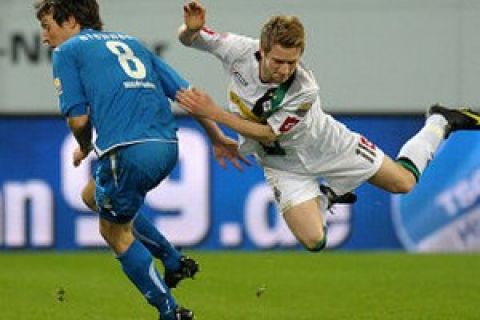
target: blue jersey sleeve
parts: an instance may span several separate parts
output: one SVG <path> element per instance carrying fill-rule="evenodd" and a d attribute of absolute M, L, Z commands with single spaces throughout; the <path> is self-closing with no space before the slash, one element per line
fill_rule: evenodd
<path fill-rule="evenodd" d="M 185 89 L 189 87 L 189 83 L 183 78 L 171 67 L 163 61 L 157 57 L 151 54 L 154 70 L 162 86 L 167 97 L 171 99 L 171 100 L 175 100 L 176 92 L 181 89 Z"/>
<path fill-rule="evenodd" d="M 71 53 L 67 51 L 63 51 L 60 49 L 55 49 L 53 56 L 53 70 L 54 82 L 59 98 L 59 104 L 62 115 L 66 116 L 77 115 L 86 114 L 88 101 L 85 95 L 78 69 L 76 65 L 75 60 Z"/>

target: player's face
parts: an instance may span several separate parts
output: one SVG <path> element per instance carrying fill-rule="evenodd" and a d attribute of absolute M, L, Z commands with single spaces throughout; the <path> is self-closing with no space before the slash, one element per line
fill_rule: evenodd
<path fill-rule="evenodd" d="M 56 48 L 71 37 L 79 32 L 81 27 L 76 23 L 74 18 L 71 18 L 66 21 L 60 26 L 53 18 L 52 14 L 47 14 L 42 17 L 40 22 L 42 30 L 42 41 L 52 48 Z"/>
<path fill-rule="evenodd" d="M 283 83 L 293 74 L 296 69 L 302 55 L 302 50 L 299 48 L 285 48 L 280 45 L 274 44 L 270 52 L 266 53 L 262 51 L 262 57 L 260 65 L 261 70 L 260 74 L 262 81 L 273 83 Z"/>

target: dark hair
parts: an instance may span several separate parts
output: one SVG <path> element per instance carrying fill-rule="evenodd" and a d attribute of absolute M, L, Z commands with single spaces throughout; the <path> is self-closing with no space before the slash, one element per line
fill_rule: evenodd
<path fill-rule="evenodd" d="M 103 26 L 99 12 L 99 6 L 96 0 L 37 0 L 34 4 L 37 19 L 40 20 L 45 15 L 52 14 L 53 18 L 58 25 L 62 25 L 67 19 L 73 16 L 82 28 L 90 28 L 96 30 L 102 30 Z"/>
<path fill-rule="evenodd" d="M 304 28 L 298 17 L 294 16 L 283 16 L 274 16 L 269 19 L 262 28 L 260 40 L 260 45 L 262 50 L 267 53 L 271 51 L 273 45 L 277 44 L 287 48 L 300 48 L 303 53 L 305 46 L 305 35 Z"/>

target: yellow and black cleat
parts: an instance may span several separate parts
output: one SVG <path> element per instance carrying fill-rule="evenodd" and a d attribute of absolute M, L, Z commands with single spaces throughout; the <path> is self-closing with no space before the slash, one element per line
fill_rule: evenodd
<path fill-rule="evenodd" d="M 451 109 L 445 107 L 438 104 L 435 104 L 430 107 L 427 113 L 428 117 L 433 114 L 438 114 L 443 116 L 447 120 L 448 124 L 447 129 L 445 133 L 445 138 L 447 138 L 451 132 L 459 130 L 480 130 L 480 113 L 473 111 L 469 108 Z"/>

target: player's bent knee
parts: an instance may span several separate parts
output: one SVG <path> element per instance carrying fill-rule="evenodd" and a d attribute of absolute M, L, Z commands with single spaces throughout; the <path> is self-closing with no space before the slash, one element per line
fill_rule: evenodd
<path fill-rule="evenodd" d="M 410 192 L 411 191 L 412 191 L 416 184 L 416 180 L 412 179 L 403 179 L 403 180 L 396 184 L 395 184 L 393 192 L 396 193 L 405 194 Z"/>
<path fill-rule="evenodd" d="M 308 251 L 313 252 L 319 252 L 323 250 L 326 246 L 327 242 L 327 238 L 326 235 L 319 241 L 314 243 L 309 244 L 305 246 Z"/>
<path fill-rule="evenodd" d="M 302 241 L 303 244 L 306 249 L 311 252 L 319 252 L 323 250 L 326 246 L 327 242 L 327 235 L 326 228 L 324 228 L 322 233 L 318 234 L 318 237 L 314 237 L 304 241 Z"/>
<path fill-rule="evenodd" d="M 135 240 L 131 230 L 131 223 L 120 224 L 105 220 L 106 219 L 100 219 L 99 229 L 100 233 L 109 246 L 113 249 L 115 253 L 120 254 L 126 251 L 131 244 Z"/>
<path fill-rule="evenodd" d="M 113 238 L 112 233 L 112 227 L 111 222 L 106 221 L 102 219 L 100 219 L 99 224 L 99 232 L 103 239 L 109 243 L 110 243 L 110 239 Z"/>
<path fill-rule="evenodd" d="M 298 238 L 303 245 L 308 251 L 313 252 L 319 252 L 323 250 L 326 246 L 327 244 L 327 226 L 322 226 L 324 227 L 314 234 L 310 234 L 309 236 L 304 235 L 304 236 Z"/>
<path fill-rule="evenodd" d="M 81 195 L 83 203 L 90 209 L 93 211 L 96 211 L 96 207 L 95 200 L 91 198 L 90 194 L 88 192 L 84 191 Z"/>
<path fill-rule="evenodd" d="M 83 203 L 89 208 L 93 211 L 95 211 L 97 210 L 95 201 L 95 197 L 94 192 L 95 194 L 95 188 L 93 188 L 89 185 L 87 185 L 82 191 L 81 196 Z"/>

